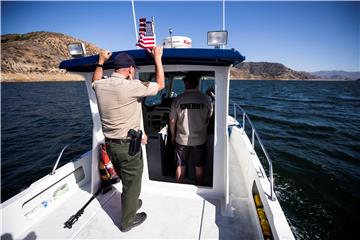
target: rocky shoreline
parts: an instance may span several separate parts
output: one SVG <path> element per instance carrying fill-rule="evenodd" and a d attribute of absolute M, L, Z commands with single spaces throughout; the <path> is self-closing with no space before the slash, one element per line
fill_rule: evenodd
<path fill-rule="evenodd" d="M 77 75 L 58 68 L 59 63 L 71 57 L 68 52 L 68 44 L 76 42 L 83 42 L 87 50 L 87 55 L 93 55 L 98 54 L 102 49 L 92 44 L 61 33 L 47 32 L 42 31 L 40 32 L 34 32 L 23 34 L 11 34 L 1 35 L 1 82 L 31 82 L 54 81 L 84 81 L 83 76 Z M 356 72 L 352 73 L 351 77 L 346 76 L 347 72 L 340 71 L 320 72 L 310 73 L 291 69 L 280 63 L 260 62 L 243 62 L 231 68 L 230 73 L 230 80 L 316 80 L 325 79 L 348 80 L 355 80 L 360 77 L 360 73 Z"/>
<path fill-rule="evenodd" d="M 84 81 L 84 77 L 80 75 L 67 73 L 57 73 L 59 74 L 53 73 L 1 73 L 1 81 L 2 83 L 7 82 L 48 82 L 48 81 L 52 82 L 73 81 Z M 245 79 L 239 78 L 235 76 L 230 76 L 230 80 L 274 80 L 272 79 L 251 79 L 253 78 Z M 280 79 L 283 80 L 295 80 L 293 79 Z"/>
<path fill-rule="evenodd" d="M 67 81 L 84 81 L 84 77 L 80 75 L 76 74 L 64 73 L 1 73 L 1 82 L 39 82 L 52 81 L 56 82 Z"/>
<path fill-rule="evenodd" d="M 85 80 L 83 76 L 77 74 L 65 73 L 1 73 L 1 83 L 6 83 L 19 82 L 23 83 L 28 82 L 68 82 L 83 81 Z M 346 81 L 346 80 L 330 79 L 274 79 L 252 78 L 240 78 L 236 76 L 230 76 L 230 80 L 240 81 L 243 80 L 255 80 L 253 81 L 262 80 L 269 80 L 292 81 L 297 80 L 312 81 Z M 353 80 L 347 80 L 348 81 L 355 81 Z"/>

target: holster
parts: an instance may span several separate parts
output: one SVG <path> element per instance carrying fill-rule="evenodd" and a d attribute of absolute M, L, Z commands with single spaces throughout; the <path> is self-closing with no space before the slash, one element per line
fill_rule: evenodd
<path fill-rule="evenodd" d="M 142 131 L 141 130 L 137 131 L 133 129 L 130 129 L 128 133 L 129 138 L 130 136 L 129 154 L 131 156 L 132 156 L 136 155 L 139 151 L 141 147 L 142 133 Z"/>

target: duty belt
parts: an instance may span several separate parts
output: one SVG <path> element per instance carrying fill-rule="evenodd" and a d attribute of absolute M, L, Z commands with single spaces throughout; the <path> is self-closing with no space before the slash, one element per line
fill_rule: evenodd
<path fill-rule="evenodd" d="M 115 139 L 105 138 L 105 142 L 108 143 L 122 144 L 126 144 L 130 143 L 130 139 Z"/>

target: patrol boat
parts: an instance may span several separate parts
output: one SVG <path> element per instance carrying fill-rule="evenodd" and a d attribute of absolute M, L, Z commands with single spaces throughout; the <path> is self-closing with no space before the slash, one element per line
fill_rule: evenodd
<path fill-rule="evenodd" d="M 156 96 L 147 98 L 142 103 L 142 128 L 148 135 L 148 144 L 142 146 L 144 165 L 141 198 L 144 202 L 141 210 L 147 213 L 148 217 L 144 223 L 128 232 L 124 233 L 120 231 L 121 202 L 122 186 L 121 182 L 114 184 L 111 190 L 105 193 L 98 193 L 102 183 L 99 174 L 99 144 L 104 142 L 96 97 L 90 81 L 99 56 L 89 56 L 79 57 L 61 62 L 60 68 L 84 76 L 89 99 L 93 123 L 92 138 L 92 149 L 79 157 L 57 169 L 57 165 L 68 144 L 61 152 L 51 173 L 35 182 L 27 189 L 1 204 L 2 226 L 2 239 L 45 239 L 49 238 L 66 239 L 176 239 L 295 239 L 274 191 L 274 182 L 271 161 L 251 120 L 241 107 L 229 102 L 229 71 L 232 66 L 241 62 L 245 59 L 237 50 L 219 49 L 171 48 L 163 51 L 163 62 L 166 80 L 166 88 Z M 209 126 L 207 144 L 207 163 L 205 173 L 206 178 L 203 186 L 196 186 L 193 167 L 190 163 L 185 184 L 176 183 L 173 156 L 174 149 L 169 140 L 168 118 L 171 101 L 183 88 L 181 80 L 185 73 L 195 71 L 201 76 L 201 91 L 206 92 L 209 85 L 213 85 L 215 91 L 208 91 L 212 96 L 215 92 L 214 114 Z M 146 81 L 154 81 L 154 60 L 145 49 L 123 51 L 133 57 L 140 68 L 137 72 L 137 78 Z M 114 52 L 104 66 L 104 74 L 109 76 L 112 71 L 112 59 L 120 52 Z M 264 153 L 268 171 L 265 171 L 259 159 L 260 151 Z M 75 56 L 79 50 L 83 51 L 83 44 L 71 46 Z M 71 225 L 64 224 L 70 219 Z M 230 111 L 234 116 L 229 116 Z"/>

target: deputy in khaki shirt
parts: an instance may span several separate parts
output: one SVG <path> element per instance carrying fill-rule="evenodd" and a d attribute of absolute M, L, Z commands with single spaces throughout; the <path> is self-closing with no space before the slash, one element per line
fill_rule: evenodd
<path fill-rule="evenodd" d="M 139 80 L 127 80 L 124 75 L 114 72 L 110 78 L 99 80 L 94 83 L 94 90 L 95 88 L 102 124 L 102 128 L 104 135 L 107 139 L 124 139 L 128 138 L 128 133 L 129 129 L 139 130 L 140 126 L 140 118 L 142 109 L 141 104 L 141 97 L 156 95 L 159 88 L 159 84 L 152 82 L 143 82 Z"/>
<path fill-rule="evenodd" d="M 155 76 L 156 82 L 144 82 L 134 79 L 136 66 L 134 59 L 129 55 L 125 53 L 118 53 L 113 59 L 114 71 L 110 78 L 102 79 L 103 75 L 103 64 L 113 55 L 107 51 L 102 51 L 99 55 L 99 60 L 93 76 L 93 87 L 96 94 L 102 125 L 102 129 L 105 137 L 106 148 L 112 162 L 117 173 L 121 177 L 123 189 L 122 188 L 121 209 L 121 223 L 120 230 L 126 232 L 139 225 L 144 222 L 147 217 L 146 212 L 136 213 L 143 203 L 139 198 L 141 190 L 141 183 L 143 168 L 143 163 L 141 150 L 134 155 L 129 155 L 129 150 L 130 142 L 128 134 L 130 129 L 138 131 L 140 127 L 141 111 L 141 99 L 146 96 L 155 95 L 164 88 L 164 74 L 162 62 L 162 47 L 154 47 L 150 53 L 154 57 L 155 65 Z M 143 143 L 147 143 L 145 138 Z"/>
<path fill-rule="evenodd" d="M 183 79 L 185 86 L 185 92 L 174 99 L 171 106 L 169 126 L 172 136 L 172 142 L 175 143 L 175 158 L 177 163 L 176 176 L 177 182 L 183 182 L 187 163 L 190 157 L 195 160 L 195 169 L 197 184 L 201 185 L 203 181 L 204 170 L 204 166 L 206 162 L 206 150 L 207 128 L 208 122 L 213 110 L 211 102 L 209 97 L 198 90 L 199 82 L 199 77 L 196 73 L 189 72 Z"/>

